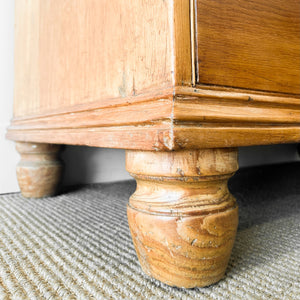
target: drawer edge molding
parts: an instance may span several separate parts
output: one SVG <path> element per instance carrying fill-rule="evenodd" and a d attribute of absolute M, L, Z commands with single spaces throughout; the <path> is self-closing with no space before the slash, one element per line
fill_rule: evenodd
<path fill-rule="evenodd" d="M 300 99 L 295 96 L 273 93 L 260 93 L 253 91 L 247 91 L 197 87 L 176 87 L 175 92 L 158 96 L 146 98 L 141 101 L 120 103 L 116 106 L 101 106 L 101 102 L 93 108 L 58 113 L 52 112 L 48 114 L 13 119 L 7 133 L 7 138 L 16 141 L 81 145 L 116 148 L 166 151 L 170 150 L 183 149 L 227 147 L 300 142 Z"/>

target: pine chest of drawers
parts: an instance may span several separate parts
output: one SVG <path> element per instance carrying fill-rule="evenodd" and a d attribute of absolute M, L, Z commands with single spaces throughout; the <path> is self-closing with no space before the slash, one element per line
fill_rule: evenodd
<path fill-rule="evenodd" d="M 236 201 L 227 190 L 227 180 L 237 169 L 237 147 L 251 145 L 300 142 L 300 4 L 298 0 L 230 0 L 220 1 L 198 0 L 134 0 L 130 1 L 112 0 L 16 0 L 14 115 L 6 137 L 17 142 L 17 148 L 21 155 L 21 161 L 17 168 L 18 179 L 22 193 L 28 197 L 42 197 L 53 193 L 60 177 L 61 166 L 57 156 L 60 144 L 85 145 L 126 149 L 126 169 L 137 179 L 137 190 L 131 197 L 128 207 L 129 225 L 140 262 L 146 273 L 168 284 L 183 287 L 205 286 L 219 280 L 224 274 L 234 240 L 238 219 Z"/>

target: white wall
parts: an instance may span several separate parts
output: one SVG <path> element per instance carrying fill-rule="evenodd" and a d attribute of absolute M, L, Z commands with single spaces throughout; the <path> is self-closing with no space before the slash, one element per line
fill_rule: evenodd
<path fill-rule="evenodd" d="M 80 146 L 66 146 L 61 156 L 63 159 L 65 166 L 63 185 L 70 185 L 86 183 L 90 183 L 105 182 L 126 180 L 131 178 L 125 169 L 125 151 L 118 149 L 111 149 Z"/>
<path fill-rule="evenodd" d="M 15 150 L 13 142 L 5 140 L 5 132 L 10 120 L 12 116 L 13 84 L 13 41 L 14 19 L 14 1 L 10 0 L 2 0 L 0 3 L 0 193 L 14 192 L 19 190 L 15 175 L 15 165 L 18 160 L 18 156 Z"/>
<path fill-rule="evenodd" d="M 14 1 L 10 0 L 4 1 L 2 0 L 0 4 L 0 41 L 1 45 L 0 52 L 0 93 L 1 97 L 0 104 L 0 193 L 14 192 L 19 190 L 16 179 L 15 172 L 15 167 L 19 158 L 17 153 L 14 148 L 14 143 L 10 141 L 5 140 L 5 132 L 10 120 L 12 116 L 13 96 L 13 35 L 14 13 Z M 125 170 L 125 154 L 124 150 L 110 149 L 104 149 L 89 147 L 84 147 L 66 146 L 62 156 L 65 162 L 65 168 L 64 185 L 71 185 L 85 183 L 105 182 L 123 180 L 129 179 L 130 177 Z M 240 153 L 239 162 L 241 167 L 246 166 L 300 160 L 296 150 L 296 144 L 293 145 L 283 145 L 252 147 L 245 147 L 240 149 Z"/>

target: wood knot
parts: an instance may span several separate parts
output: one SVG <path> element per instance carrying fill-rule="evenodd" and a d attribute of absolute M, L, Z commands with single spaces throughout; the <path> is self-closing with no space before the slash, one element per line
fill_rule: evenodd
<path fill-rule="evenodd" d="M 184 172 L 181 168 L 177 168 L 176 172 L 181 176 L 183 177 L 184 176 Z"/>

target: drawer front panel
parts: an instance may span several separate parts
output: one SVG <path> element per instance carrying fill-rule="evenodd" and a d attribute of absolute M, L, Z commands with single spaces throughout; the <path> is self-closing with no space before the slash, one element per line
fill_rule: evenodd
<path fill-rule="evenodd" d="M 227 0 L 221 1 L 197 0 L 195 10 L 195 25 L 197 82 L 201 84 L 208 84 L 285 93 L 300 94 L 300 0 Z"/>

